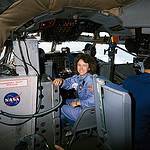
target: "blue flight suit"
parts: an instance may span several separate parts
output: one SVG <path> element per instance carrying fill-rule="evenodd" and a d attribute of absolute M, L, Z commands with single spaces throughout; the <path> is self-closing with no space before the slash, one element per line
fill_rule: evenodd
<path fill-rule="evenodd" d="M 77 94 L 77 99 L 67 99 L 66 101 L 66 105 L 63 105 L 61 109 L 62 116 L 64 117 L 72 123 L 76 121 L 83 108 L 88 107 L 95 106 L 94 96 L 93 87 L 93 76 L 90 74 L 88 73 L 83 76 L 77 75 L 75 75 L 69 78 L 65 79 L 63 84 L 62 87 L 63 88 L 68 90 L 74 88 L 76 90 Z M 80 101 L 80 106 L 78 107 L 74 107 L 70 105 L 69 104 L 73 101 Z"/>
<path fill-rule="evenodd" d="M 135 99 L 136 105 L 135 122 L 135 149 L 138 150 L 147 150 L 147 148 L 150 149 L 150 73 L 143 73 L 143 74 L 132 76 L 127 79 L 123 82 L 123 87 L 131 93 Z"/>

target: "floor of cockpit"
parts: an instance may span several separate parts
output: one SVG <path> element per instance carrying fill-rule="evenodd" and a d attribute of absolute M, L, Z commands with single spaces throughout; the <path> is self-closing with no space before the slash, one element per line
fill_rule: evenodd
<path fill-rule="evenodd" d="M 104 149 L 101 143 L 98 139 L 97 136 L 82 135 L 80 135 L 73 143 L 71 147 L 71 150 L 85 150 L 83 149 L 88 150 L 104 150 Z M 67 149 L 66 147 L 65 149 Z"/>
<path fill-rule="evenodd" d="M 83 149 L 88 150 L 100 150 L 100 147 L 98 142 L 97 137 L 92 137 L 85 136 L 81 137 L 74 142 L 72 146 L 72 149 L 70 150 L 85 150 Z"/>

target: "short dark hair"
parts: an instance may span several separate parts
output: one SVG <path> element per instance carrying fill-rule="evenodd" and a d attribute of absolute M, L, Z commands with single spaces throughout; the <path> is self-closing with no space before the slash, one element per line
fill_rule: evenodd
<path fill-rule="evenodd" d="M 75 73 L 77 73 L 78 75 L 77 68 L 77 64 L 80 59 L 82 59 L 84 62 L 89 64 L 89 69 L 90 67 L 89 73 L 94 74 L 96 73 L 96 62 L 94 58 L 87 54 L 80 54 L 75 58 L 74 65 L 74 69 Z"/>
<path fill-rule="evenodd" d="M 143 62 L 144 68 L 145 69 L 150 69 L 150 56 L 149 56 L 145 58 Z"/>

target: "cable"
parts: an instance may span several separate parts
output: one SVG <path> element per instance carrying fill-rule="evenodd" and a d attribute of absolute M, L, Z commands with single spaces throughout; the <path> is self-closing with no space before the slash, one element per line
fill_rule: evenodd
<path fill-rule="evenodd" d="M 52 108 L 48 110 L 38 113 L 26 115 L 17 115 L 8 113 L 1 110 L 0 109 L 0 114 L 10 118 L 24 119 L 29 118 L 33 118 L 35 117 L 39 118 L 37 117 L 42 117 L 54 111 L 59 108 L 62 103 L 62 98 L 60 98 L 60 101 Z"/>
<path fill-rule="evenodd" d="M 25 44 L 27 56 L 28 60 L 31 65 L 32 66 L 33 66 L 30 59 L 28 49 L 27 45 L 25 41 L 26 40 L 23 40 L 24 44 Z"/>
<path fill-rule="evenodd" d="M 6 59 L 7 59 L 9 54 L 10 54 L 11 51 L 12 53 L 12 48 L 10 48 L 6 46 L 5 51 L 5 53 L 3 57 L 1 58 L 0 63 L 1 64 L 3 64 Z"/>
<path fill-rule="evenodd" d="M 41 80 L 39 76 L 40 76 L 37 70 L 32 64 L 33 63 L 30 63 L 30 64 L 26 62 L 27 65 L 32 67 L 37 74 L 38 79 L 37 82 L 37 86 L 39 82 L 39 86 L 41 87 Z M 42 99 L 40 97 L 39 104 L 38 106 L 37 104 L 37 113 L 40 109 L 40 104 L 42 103 Z M 20 60 L 20 61 L 24 61 L 21 59 L 13 52 L 14 56 Z M 42 95 L 42 92 L 40 88 L 40 95 Z M 38 88 L 37 90 L 37 98 L 38 96 Z M 28 59 L 30 59 L 29 56 Z M 30 62 L 32 61 L 28 61 Z"/>
<path fill-rule="evenodd" d="M 30 66 L 36 71 L 38 77 L 39 75 L 39 74 L 35 67 L 26 62 L 26 64 Z M 22 58 L 21 60 L 13 51 L 13 53 L 15 56 L 17 58 L 21 61 L 23 62 Z"/>
<path fill-rule="evenodd" d="M 23 40 L 24 43 L 26 48 L 26 52 L 28 60 L 28 61 L 30 65 L 34 70 L 37 74 L 38 78 L 37 84 L 38 86 L 38 80 L 39 82 L 39 86 L 42 87 L 41 84 L 41 80 L 40 75 L 36 68 L 33 66 L 31 61 L 29 55 L 28 47 L 25 40 Z M 42 95 L 41 97 L 42 93 L 42 88 L 39 88 L 40 92 L 39 97 L 39 105 L 38 103 L 37 107 L 36 111 L 39 112 L 40 111 L 40 107 L 42 103 Z M 38 88 L 37 90 L 37 98 L 38 96 Z M 38 102 L 38 98 L 37 101 Z"/>
<path fill-rule="evenodd" d="M 32 64 L 29 56 L 28 47 L 25 40 L 23 40 L 24 43 L 26 48 L 26 52 L 28 60 L 29 63 L 25 62 L 27 66 L 28 65 L 31 66 L 33 69 L 37 74 L 38 79 L 37 82 L 38 80 L 37 85 L 39 85 L 40 88 L 39 89 L 40 92 L 39 97 L 39 102 L 38 99 L 38 88 L 37 91 L 37 105 L 38 103 L 36 111 L 37 114 L 40 110 L 40 107 L 42 103 L 42 94 L 43 96 L 42 91 L 42 90 L 41 86 L 42 88 L 41 84 L 41 80 L 39 72 L 37 70 Z M 14 54 L 19 60 L 23 62 L 22 58 L 21 60 L 18 56 L 16 56 L 15 52 Z"/>
<path fill-rule="evenodd" d="M 20 51 L 21 57 L 22 57 L 22 61 L 25 67 L 25 70 L 27 76 L 29 71 L 25 60 L 23 53 L 20 41 L 19 37 L 18 39 L 18 43 Z"/>
<path fill-rule="evenodd" d="M 29 119 L 21 123 L 17 124 L 9 124 L 4 122 L 0 122 L 1 123 L 7 125 L 19 125 L 24 123 L 35 117 L 41 117 L 46 115 L 57 109 L 58 109 L 58 108 L 62 103 L 62 98 L 60 98 L 60 100 L 54 107 L 43 112 L 39 113 L 40 107 L 42 102 L 40 98 L 40 100 L 35 113 L 34 114 L 24 115 L 17 115 L 8 113 L 1 110 L 0 112 L 1 112 L 0 114 L 7 117 L 12 118 L 25 119 Z M 20 54 L 21 52 L 22 59 L 20 59 L 13 51 L 13 53 L 16 57 L 17 58 L 23 62 L 24 64 L 26 74 L 28 75 L 28 69 L 27 65 L 31 66 L 36 72 L 38 76 L 39 77 L 39 74 L 35 67 L 33 66 L 31 62 L 29 57 L 28 48 L 25 41 L 24 42 L 26 47 L 27 55 L 29 63 L 25 62 L 25 57 L 24 59 L 23 52 L 21 46 L 20 40 L 18 40 L 18 44 L 20 49 Z M 38 77 L 38 81 L 41 81 L 40 80 Z M 40 82 L 40 86 L 41 86 L 41 82 Z"/>
<path fill-rule="evenodd" d="M 0 121 L 1 124 L 9 126 L 18 126 L 23 124 L 31 120 L 33 118 L 30 118 L 28 119 L 23 122 L 12 124 L 7 123 Z"/>
<path fill-rule="evenodd" d="M 43 135 L 39 134 L 35 133 L 37 134 L 33 134 L 25 136 L 21 138 L 20 138 L 18 143 L 15 147 L 15 150 L 22 150 L 24 148 L 30 148 L 30 145 L 32 147 L 33 142 L 39 142 L 37 143 L 41 145 L 39 145 L 40 147 L 40 149 L 49 150 L 53 150 L 52 147 L 53 146 L 49 146 L 47 141 L 45 137 Z M 37 148 L 39 149 L 39 147 Z"/>
<path fill-rule="evenodd" d="M 116 47 L 130 54 L 134 56 L 138 56 L 136 55 L 132 53 L 131 53 L 125 49 L 122 48 L 116 45 Z"/>

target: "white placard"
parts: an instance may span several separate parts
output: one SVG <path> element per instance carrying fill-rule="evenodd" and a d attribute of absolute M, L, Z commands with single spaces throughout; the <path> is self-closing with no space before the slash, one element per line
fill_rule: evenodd
<path fill-rule="evenodd" d="M 16 79 L 14 80 L 4 80 L 0 81 L 0 88 L 7 88 L 18 87 L 27 86 L 28 82 L 27 79 L 18 79 L 20 80 Z"/>

